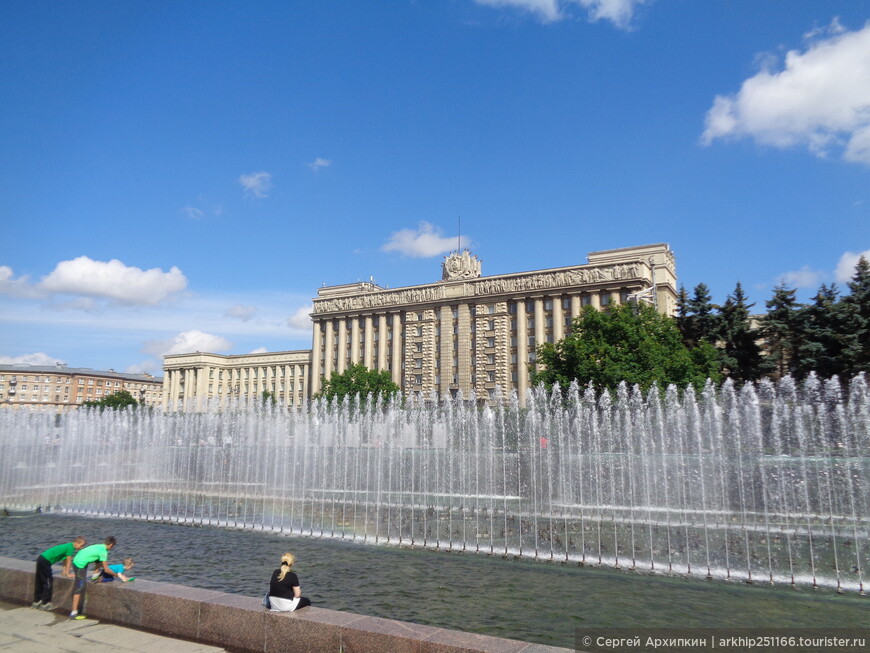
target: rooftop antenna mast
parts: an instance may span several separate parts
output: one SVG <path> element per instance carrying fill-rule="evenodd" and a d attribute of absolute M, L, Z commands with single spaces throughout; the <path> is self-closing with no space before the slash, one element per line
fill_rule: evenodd
<path fill-rule="evenodd" d="M 458 216 L 458 220 L 457 241 L 457 253 L 461 253 L 461 216 Z"/>

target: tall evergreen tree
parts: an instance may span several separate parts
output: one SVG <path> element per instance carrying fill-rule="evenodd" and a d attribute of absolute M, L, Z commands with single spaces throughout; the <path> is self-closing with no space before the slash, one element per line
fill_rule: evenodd
<path fill-rule="evenodd" d="M 716 307 L 712 302 L 712 298 L 708 286 L 700 282 L 694 289 L 692 297 L 686 302 L 687 343 L 690 347 L 698 345 L 702 342 L 715 343 L 717 338 L 718 324 L 718 317 L 715 311 Z"/>
<path fill-rule="evenodd" d="M 759 336 L 751 323 L 750 310 L 755 304 L 747 304 L 747 298 L 739 281 L 733 293 L 729 295 L 719 311 L 718 343 L 722 350 L 722 363 L 724 375 L 740 383 L 759 380 L 766 370 L 765 361 L 757 341 Z"/>
<path fill-rule="evenodd" d="M 791 368 L 796 377 L 803 378 L 813 371 L 822 377 L 827 378 L 845 371 L 845 358 L 843 352 L 845 344 L 844 336 L 845 332 L 844 307 L 835 284 L 828 286 L 823 284 L 810 304 L 799 309 L 796 316 L 796 328 L 799 334 L 795 360 Z"/>
<path fill-rule="evenodd" d="M 688 346 L 690 343 L 690 331 L 691 327 L 688 312 L 688 294 L 684 285 L 681 285 L 677 295 L 676 304 L 676 316 L 675 320 L 678 328 L 682 335 L 684 343 Z"/>
<path fill-rule="evenodd" d="M 762 318 L 760 332 L 765 341 L 769 361 L 772 366 L 773 373 L 778 378 L 789 374 L 796 359 L 796 355 L 799 342 L 797 326 L 797 313 L 799 306 L 795 298 L 796 290 L 787 288 L 783 282 L 774 289 L 773 297 L 766 302 L 767 314 Z"/>
<path fill-rule="evenodd" d="M 870 372 L 870 263 L 863 255 L 857 263 L 854 276 L 848 284 L 849 294 L 843 298 L 845 327 L 844 334 L 844 352 L 845 365 L 844 373 L 849 376 L 864 372 Z"/>

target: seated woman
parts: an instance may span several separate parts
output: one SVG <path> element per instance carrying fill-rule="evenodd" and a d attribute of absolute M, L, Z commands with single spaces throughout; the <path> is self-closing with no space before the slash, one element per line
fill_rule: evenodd
<path fill-rule="evenodd" d="M 288 552 L 281 557 L 281 567 L 273 572 L 270 583 L 269 599 L 271 611 L 293 611 L 311 605 L 311 601 L 307 597 L 302 597 L 297 575 L 291 570 L 295 562 L 295 557 L 292 553 Z"/>

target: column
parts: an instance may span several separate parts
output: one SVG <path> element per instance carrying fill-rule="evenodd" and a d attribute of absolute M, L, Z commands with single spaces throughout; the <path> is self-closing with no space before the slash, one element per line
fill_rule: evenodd
<path fill-rule="evenodd" d="M 440 356 L 439 367 L 436 372 L 440 377 L 440 385 L 437 390 L 441 396 L 449 395 L 449 388 L 452 380 L 453 368 L 452 364 L 454 347 L 452 308 L 446 305 L 442 305 L 439 310 L 440 312 L 440 336 L 438 344 L 440 348 Z"/>
<path fill-rule="evenodd" d="M 351 336 L 350 359 L 351 365 L 357 365 L 360 361 L 360 353 L 359 349 L 360 333 L 359 317 L 355 316 L 351 318 Z"/>
<path fill-rule="evenodd" d="M 313 341 L 311 357 L 312 362 L 311 379 L 310 381 L 312 389 L 312 393 L 316 393 L 320 391 L 321 385 L 321 368 L 323 359 L 321 350 L 322 346 L 322 335 L 320 327 L 320 322 L 314 320 L 313 325 Z"/>
<path fill-rule="evenodd" d="M 400 313 L 393 313 L 392 318 L 392 377 L 393 381 L 403 388 L 403 362 L 404 358 L 402 348 L 402 326 Z"/>
<path fill-rule="evenodd" d="M 208 368 L 204 366 L 198 369 L 195 400 L 195 405 L 199 408 L 204 409 L 208 396 Z"/>
<path fill-rule="evenodd" d="M 366 368 L 372 369 L 374 357 L 373 356 L 374 340 L 373 329 L 373 320 L 371 315 L 366 315 L 364 321 L 364 346 L 363 363 Z"/>
<path fill-rule="evenodd" d="M 307 371 L 305 365 L 300 365 L 300 371 L 303 385 L 301 397 L 298 403 L 300 404 L 310 397 L 309 379 L 313 378 L 310 367 L 310 362 Z"/>
<path fill-rule="evenodd" d="M 377 368 L 379 370 L 387 370 L 387 348 L 388 344 L 387 331 L 387 314 L 380 314 L 378 317 L 378 345 Z"/>
<path fill-rule="evenodd" d="M 546 317 L 544 309 L 544 300 L 540 297 L 535 299 L 534 309 L 535 313 L 535 349 L 546 343 Z M 540 368 L 537 362 L 535 364 L 535 369 L 539 370 Z"/>
<path fill-rule="evenodd" d="M 564 328 L 565 322 L 562 302 L 563 302 L 562 296 L 556 296 L 551 298 L 553 305 L 553 338 L 554 342 L 558 342 L 564 338 Z"/>
<path fill-rule="evenodd" d="M 334 340 L 335 338 L 333 321 L 329 320 L 326 324 L 325 343 L 325 356 L 324 379 L 328 381 L 334 369 L 334 356 L 335 346 Z"/>
<path fill-rule="evenodd" d="M 590 293 L 590 305 L 594 307 L 596 310 L 600 310 L 601 306 L 600 301 L 600 294 L 597 290 Z"/>
<path fill-rule="evenodd" d="M 519 403 L 521 407 L 525 407 L 526 403 L 526 394 L 529 386 L 528 365 L 528 335 L 526 305 L 526 301 L 523 297 L 516 300 L 517 310 L 516 314 L 517 324 L 517 388 Z"/>
<path fill-rule="evenodd" d="M 457 356 L 458 360 L 457 371 L 458 381 L 459 387 L 462 391 L 464 396 L 468 397 L 472 388 L 472 374 L 471 355 L 472 357 L 471 339 L 473 335 L 471 331 L 471 312 L 470 307 L 466 302 L 458 305 L 457 330 L 458 352 Z"/>
<path fill-rule="evenodd" d="M 581 311 L 581 298 L 579 294 L 570 296 L 571 306 L 570 308 L 572 321 L 580 315 Z"/>
<path fill-rule="evenodd" d="M 348 347 L 347 338 L 347 321 L 345 317 L 339 320 L 338 337 L 338 344 L 336 349 L 338 355 L 337 366 L 337 371 L 342 374 L 346 369 L 346 364 Z"/>

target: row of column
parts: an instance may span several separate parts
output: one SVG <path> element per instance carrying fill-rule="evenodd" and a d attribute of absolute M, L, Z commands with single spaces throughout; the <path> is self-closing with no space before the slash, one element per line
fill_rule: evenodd
<path fill-rule="evenodd" d="M 340 318 L 336 321 L 329 319 L 314 323 L 311 393 L 321 391 L 323 379 L 328 379 L 332 372 L 344 373 L 348 364 L 361 363 L 369 369 L 390 369 L 393 381 L 403 388 L 402 367 L 403 360 L 401 312 Z M 545 300 L 552 300 L 553 340 L 561 340 L 565 335 L 565 308 L 562 303 L 564 295 L 541 295 L 509 299 L 517 304 L 517 362 L 515 368 L 508 371 L 507 377 L 512 379 L 512 372 L 517 371 L 517 390 L 523 399 L 529 386 L 528 362 L 529 352 L 526 301 L 534 300 L 533 315 L 535 319 L 535 347 L 546 342 L 546 319 Z M 460 342 L 457 352 L 457 385 L 465 391 L 471 389 L 472 352 L 470 346 L 460 346 L 464 338 L 470 343 L 472 335 L 472 303 L 461 303 L 438 306 L 441 327 L 439 342 L 435 343 L 435 349 L 440 348 L 440 360 L 441 392 L 452 384 L 453 362 L 453 309 L 457 308 L 457 331 Z M 570 315 L 572 320 L 581 314 L 581 294 L 570 295 Z M 601 308 L 599 293 L 590 293 L 588 303 L 597 309 Z M 504 358 L 507 365 L 514 368 L 509 351 Z M 386 342 L 393 348 L 388 360 Z M 510 333 L 505 345 L 510 349 Z M 375 333 L 379 345 L 375 349 Z"/>
<path fill-rule="evenodd" d="M 176 370 L 166 370 L 164 378 L 164 407 L 169 410 L 177 407 L 180 398 L 184 409 L 191 409 L 211 397 L 225 401 L 232 397 L 251 398 L 259 395 L 265 390 L 274 392 L 277 400 L 287 405 L 296 405 L 309 396 L 309 370 L 307 364 L 286 364 L 282 365 L 256 366 L 244 368 L 192 367 Z M 244 380 L 243 375 L 244 370 L 248 370 L 248 378 Z M 278 368 L 283 368 L 283 377 L 277 373 Z"/>
<path fill-rule="evenodd" d="M 388 314 L 353 316 L 339 321 L 337 331 L 333 320 L 325 320 L 325 328 L 321 331 L 321 322 L 314 321 L 311 391 L 313 395 L 322 389 L 322 379 L 328 379 L 333 372 L 343 373 L 347 369 L 347 365 L 361 364 L 370 369 L 384 370 L 391 369 L 391 379 L 401 387 L 402 383 L 401 375 L 403 355 L 402 346 L 402 316 L 399 311 Z M 350 324 L 350 342 L 348 347 L 348 320 Z M 363 346 L 360 352 L 360 336 L 361 330 Z M 388 343 L 391 348 L 389 359 L 387 355 Z M 377 351 L 375 351 L 375 334 L 377 334 Z M 338 346 L 336 349 L 336 334 Z M 350 354 L 348 362 L 348 349 Z"/>

